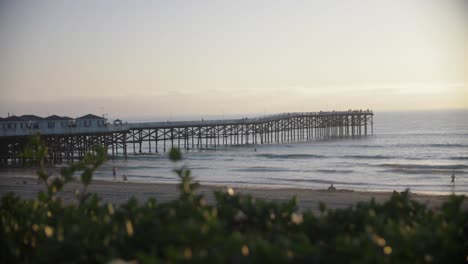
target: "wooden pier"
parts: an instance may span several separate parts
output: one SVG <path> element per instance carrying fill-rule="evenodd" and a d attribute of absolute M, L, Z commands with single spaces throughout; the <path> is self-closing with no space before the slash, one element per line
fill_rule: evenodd
<path fill-rule="evenodd" d="M 67 130 L 39 131 L 44 142 L 49 148 L 49 161 L 54 164 L 67 163 L 82 159 L 87 151 L 91 151 L 93 146 L 97 144 L 106 147 L 111 158 L 118 156 L 126 158 L 130 154 L 154 153 L 163 152 L 172 148 L 177 148 L 187 150 L 216 148 L 234 145 L 282 143 L 291 142 L 302 142 L 312 140 L 373 134 L 373 111 L 351 110 L 349 111 L 327 112 L 286 113 L 253 118 L 247 118 L 223 120 L 213 120 L 162 122 L 134 123 L 107 126 L 93 131 L 79 130 Z M 4 166 L 21 164 L 26 161 L 20 157 L 20 153 L 27 143 L 30 135 L 33 131 L 22 133 L 17 132 L 13 135 L 0 135 L 0 165 Z"/>

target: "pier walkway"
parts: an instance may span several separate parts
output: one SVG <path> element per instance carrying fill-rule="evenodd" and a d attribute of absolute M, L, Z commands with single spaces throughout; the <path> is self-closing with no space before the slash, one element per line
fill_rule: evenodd
<path fill-rule="evenodd" d="M 105 146 L 111 158 L 121 155 L 126 158 L 130 152 L 136 153 L 146 153 L 166 151 L 170 148 L 188 149 L 215 148 L 222 146 L 252 144 L 265 144 L 289 142 L 301 142 L 315 139 L 367 135 L 373 133 L 373 111 L 351 110 L 347 111 L 286 113 L 250 118 L 214 120 L 153 122 L 108 124 L 104 126 L 91 128 L 81 127 L 44 128 L 39 130 L 26 128 L 0 131 L 0 165 L 18 164 L 24 162 L 20 157 L 20 153 L 27 143 L 30 136 L 39 132 L 49 149 L 49 160 L 53 163 L 64 163 L 82 159 L 85 153 L 92 150 L 93 146 L 97 144 Z"/>

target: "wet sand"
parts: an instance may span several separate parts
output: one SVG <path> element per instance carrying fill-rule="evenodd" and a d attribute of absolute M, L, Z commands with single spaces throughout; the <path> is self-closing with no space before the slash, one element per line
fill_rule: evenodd
<path fill-rule="evenodd" d="M 285 188 L 271 188 L 233 187 L 234 191 L 240 193 L 247 193 L 256 198 L 278 201 L 287 201 L 294 196 L 296 196 L 300 210 L 309 210 L 318 211 L 319 202 L 324 202 L 328 208 L 347 208 L 356 204 L 362 201 L 369 201 L 372 197 L 378 202 L 382 202 L 389 199 L 391 192 L 365 192 L 339 189 L 335 191 Z M 125 202 L 133 196 L 143 203 L 150 198 L 154 198 L 161 203 L 177 199 L 179 193 L 176 184 L 156 183 L 142 183 L 115 181 L 94 180 L 88 188 L 88 192 L 97 193 L 104 202 L 110 202 L 116 204 L 120 204 Z M 9 192 L 14 192 L 24 198 L 30 199 L 34 199 L 39 191 L 45 189 L 44 183 L 38 183 L 37 178 L 15 177 L 0 175 L 0 197 Z M 412 194 L 412 198 L 417 201 L 425 204 L 431 208 L 438 209 L 445 200 L 450 196 L 419 194 Z M 76 190 L 82 190 L 82 185 L 78 182 L 72 182 L 66 185 L 60 196 L 67 202 L 72 202 L 76 200 L 75 195 Z M 226 186 L 212 186 L 202 185 L 197 192 L 205 195 L 208 203 L 214 203 L 213 191 L 218 190 L 226 190 Z M 468 209 L 468 202 L 465 200 L 463 207 Z"/>

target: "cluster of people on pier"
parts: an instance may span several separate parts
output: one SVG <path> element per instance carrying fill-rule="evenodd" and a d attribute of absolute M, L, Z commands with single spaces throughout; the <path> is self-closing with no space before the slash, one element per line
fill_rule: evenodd
<path fill-rule="evenodd" d="M 365 110 L 359 109 L 360 110 L 355 110 L 349 109 L 348 112 L 353 113 L 369 113 L 373 112 L 369 109 Z"/>
<path fill-rule="evenodd" d="M 360 109 L 358 110 L 354 110 L 350 109 L 346 111 L 337 111 L 333 110 L 329 112 L 323 111 L 317 112 L 320 114 L 338 113 L 371 113 L 373 112 L 369 109 L 365 110 Z"/>

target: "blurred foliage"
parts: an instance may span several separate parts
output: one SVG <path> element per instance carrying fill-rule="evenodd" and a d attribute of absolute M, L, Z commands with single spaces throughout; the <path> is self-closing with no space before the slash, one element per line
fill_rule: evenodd
<path fill-rule="evenodd" d="M 135 261 L 139 263 L 179 263 L 183 262 L 204 263 L 466 263 L 468 259 L 468 212 L 461 207 L 464 197 L 454 196 L 439 209 L 435 211 L 410 199 L 409 192 L 394 193 L 390 200 L 382 204 L 372 201 L 360 203 L 348 209 L 328 209 L 321 203 L 319 214 L 298 211 L 295 199 L 285 202 L 275 202 L 256 199 L 248 195 L 237 194 L 230 188 L 215 193 L 215 204 L 208 204 L 203 196 L 194 194 L 198 184 L 194 183 L 189 170 L 177 162 L 183 158 L 179 150 L 171 150 L 170 157 L 176 164 L 175 172 L 180 178 L 180 198 L 171 202 L 159 204 L 154 198 L 142 203 L 133 198 L 119 206 L 108 203 L 102 203 L 97 195 L 77 194 L 77 202 L 67 204 L 55 194 L 80 171 L 84 190 L 90 182 L 94 170 L 105 161 L 105 150 L 97 147 L 93 154 L 87 155 L 83 162 L 73 164 L 62 170 L 61 177 L 52 179 L 40 168 L 39 175 L 47 184 L 47 192 L 41 192 L 35 200 L 23 200 L 13 193 L 3 196 L 0 206 L 0 263 L 107 263 L 114 260 Z M 38 141 L 35 150 L 41 151 L 36 159 L 47 153 L 46 148 Z"/>

